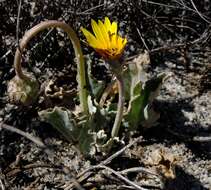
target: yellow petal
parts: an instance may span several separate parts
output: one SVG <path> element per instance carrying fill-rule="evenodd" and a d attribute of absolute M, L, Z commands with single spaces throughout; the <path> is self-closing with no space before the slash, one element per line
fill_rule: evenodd
<path fill-rule="evenodd" d="M 124 48 L 127 42 L 127 38 L 124 38 L 123 42 L 123 46 Z"/>
<path fill-rule="evenodd" d="M 109 31 L 111 27 L 111 23 L 108 17 L 105 17 L 105 19 L 104 24 L 107 30 L 108 31 Z"/>
<path fill-rule="evenodd" d="M 120 49 L 122 45 L 122 38 L 118 36 L 117 41 L 117 45 L 118 49 Z"/>
<path fill-rule="evenodd" d="M 94 47 L 98 47 L 100 44 L 99 43 L 93 34 L 92 34 L 87 30 L 85 28 L 81 27 L 81 30 L 86 38 L 88 43 L 89 43 L 90 46 Z"/>
<path fill-rule="evenodd" d="M 117 22 L 112 22 L 111 29 L 110 27 L 110 31 L 112 34 L 114 34 L 112 33 L 117 34 Z"/>
<path fill-rule="evenodd" d="M 126 45 L 127 41 L 126 37 L 125 39 L 124 37 L 123 42 L 121 49 L 123 49 L 120 51 L 124 52 L 123 51 Z"/>
<path fill-rule="evenodd" d="M 108 48 L 106 46 L 106 41 L 104 39 L 103 35 L 101 31 L 101 29 L 94 20 L 91 20 L 91 22 L 92 28 L 97 40 L 98 40 L 103 44 L 101 44 L 104 48 Z"/>
<path fill-rule="evenodd" d="M 106 47 L 109 48 L 110 44 L 110 41 L 108 32 L 105 26 L 102 21 L 98 20 L 98 26 L 100 27 L 101 31 L 102 34 L 105 41 L 107 45 Z"/>
<path fill-rule="evenodd" d="M 111 48 L 116 48 L 117 44 L 117 38 L 118 38 L 116 34 L 113 34 L 111 37 Z"/>

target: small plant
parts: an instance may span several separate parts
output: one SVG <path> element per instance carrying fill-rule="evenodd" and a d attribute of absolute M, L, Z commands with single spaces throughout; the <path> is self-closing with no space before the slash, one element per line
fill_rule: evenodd
<path fill-rule="evenodd" d="M 159 117 L 159 114 L 153 110 L 152 101 L 157 96 L 160 87 L 165 77 L 165 73 L 150 79 L 146 79 L 142 64 L 149 64 L 150 60 L 147 53 L 142 54 L 130 64 L 125 64 L 121 58 L 125 47 L 127 43 L 127 39 L 118 35 L 118 26 L 117 22 L 111 22 L 106 16 L 104 22 L 99 20 L 97 24 L 93 19 L 91 23 L 94 34 L 82 27 L 81 30 L 85 36 L 88 44 L 98 52 L 104 59 L 108 67 L 116 78 L 108 85 L 101 81 L 98 81 L 92 74 L 92 63 L 88 58 L 86 61 L 87 67 L 85 67 L 84 57 L 81 50 L 80 42 L 75 33 L 69 25 L 58 21 L 47 21 L 37 25 L 28 31 L 24 36 L 20 44 L 20 48 L 21 52 L 17 50 L 14 63 L 16 71 L 16 81 L 21 80 L 23 84 L 29 85 L 31 89 L 36 89 L 36 92 L 29 91 L 26 93 L 24 88 L 18 88 L 19 83 L 17 81 L 13 87 L 13 91 L 10 90 L 12 82 L 9 83 L 8 92 L 10 97 L 15 97 L 25 105 L 29 105 L 35 101 L 38 96 L 38 82 L 30 75 L 23 72 L 21 66 L 21 53 L 23 51 L 30 39 L 46 28 L 57 27 L 61 28 L 67 33 L 73 44 L 76 56 L 78 73 L 77 77 L 80 106 L 75 105 L 74 109 L 69 109 L 62 107 L 56 107 L 43 110 L 38 113 L 42 120 L 49 123 L 63 135 L 68 141 L 76 143 L 79 149 L 86 155 L 92 155 L 97 152 L 108 152 L 114 143 L 119 141 L 119 131 L 121 126 L 123 131 L 128 132 L 137 130 L 139 126 L 149 127 L 154 124 Z M 26 98 L 21 100 L 19 93 L 26 94 Z M 36 81 L 37 88 L 34 88 L 30 81 Z M 112 129 L 110 126 L 114 119 L 114 123 Z M 118 93 L 118 102 L 116 102 L 116 96 Z M 85 87 L 89 87 L 87 90 Z"/>
<path fill-rule="evenodd" d="M 125 98 L 123 74 L 123 65 L 120 61 L 120 58 L 123 52 L 125 46 L 127 42 L 127 38 L 123 38 L 118 35 L 117 27 L 117 22 L 113 22 L 111 23 L 107 16 L 105 19 L 104 24 L 100 19 L 97 24 L 93 19 L 91 22 L 92 27 L 94 34 L 93 36 L 89 31 L 85 30 L 87 29 L 82 28 L 82 32 L 83 32 L 87 40 L 88 44 L 92 47 L 105 59 L 114 75 L 115 75 L 118 85 L 119 100 L 118 101 L 117 112 L 111 134 L 111 138 L 109 142 L 111 146 L 114 139 L 114 138 L 118 136 L 118 134 L 122 119 L 123 115 L 124 106 Z"/>

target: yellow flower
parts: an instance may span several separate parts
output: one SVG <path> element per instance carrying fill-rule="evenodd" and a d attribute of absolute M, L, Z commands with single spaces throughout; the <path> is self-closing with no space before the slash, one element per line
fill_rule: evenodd
<path fill-rule="evenodd" d="M 111 23 L 108 17 L 105 17 L 104 23 L 100 20 L 98 20 L 98 23 L 93 20 L 91 20 L 91 24 L 94 34 L 94 35 L 84 28 L 81 29 L 87 40 L 88 44 L 96 50 L 100 55 L 106 59 L 114 60 L 119 58 L 121 56 L 125 46 L 127 42 L 127 39 L 122 37 L 118 35 L 117 30 L 117 22 L 113 22 Z"/>

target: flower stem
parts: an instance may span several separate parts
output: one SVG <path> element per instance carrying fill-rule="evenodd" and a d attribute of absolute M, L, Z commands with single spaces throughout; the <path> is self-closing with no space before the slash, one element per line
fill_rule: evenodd
<path fill-rule="evenodd" d="M 19 49 L 18 47 L 15 54 L 14 63 L 14 65 L 16 73 L 16 74 L 20 79 L 27 80 L 28 76 L 23 73 L 21 65 L 21 54 L 26 47 L 29 41 L 40 32 L 48 28 L 58 28 L 56 27 L 63 29 L 68 35 L 73 45 L 74 51 L 76 56 L 77 64 L 77 70 L 78 86 L 79 96 L 81 107 L 83 112 L 88 115 L 87 93 L 86 87 L 85 68 L 85 64 L 83 54 L 81 49 L 80 42 L 76 34 L 72 28 L 67 24 L 59 21 L 53 20 L 48 20 L 50 21 L 45 21 L 35 26 L 26 32 L 19 45 Z"/>
<path fill-rule="evenodd" d="M 124 104 L 125 99 L 124 92 L 124 81 L 121 74 L 117 74 L 119 75 L 116 75 L 118 84 L 119 92 L 119 99 L 118 101 L 117 112 L 114 123 L 111 134 L 112 140 L 113 138 L 118 136 L 118 134 L 120 127 L 123 116 Z"/>

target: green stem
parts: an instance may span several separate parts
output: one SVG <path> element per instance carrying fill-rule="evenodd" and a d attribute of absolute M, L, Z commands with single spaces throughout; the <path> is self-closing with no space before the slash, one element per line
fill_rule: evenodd
<path fill-rule="evenodd" d="M 19 78 L 24 80 L 28 80 L 28 76 L 23 73 L 21 65 L 21 53 L 26 47 L 29 41 L 40 32 L 48 28 L 58 28 L 56 27 L 63 29 L 68 35 L 73 45 L 74 50 L 76 57 L 77 63 L 77 67 L 78 87 L 80 103 L 84 113 L 88 115 L 87 93 L 86 87 L 85 68 L 85 64 L 83 54 L 81 49 L 80 42 L 76 34 L 72 28 L 67 24 L 59 21 L 53 20 L 48 20 L 50 21 L 45 21 L 35 26 L 26 32 L 19 45 L 19 49 L 18 47 L 15 54 L 14 63 L 14 65 L 16 73 L 16 74 Z"/>
<path fill-rule="evenodd" d="M 124 106 L 125 97 L 124 94 L 124 82 L 121 74 L 117 74 L 119 75 L 116 75 L 118 84 L 119 92 L 119 98 L 118 103 L 117 112 L 114 123 L 111 134 L 112 140 L 113 138 L 118 136 L 118 134 L 120 127 L 123 116 Z"/>

